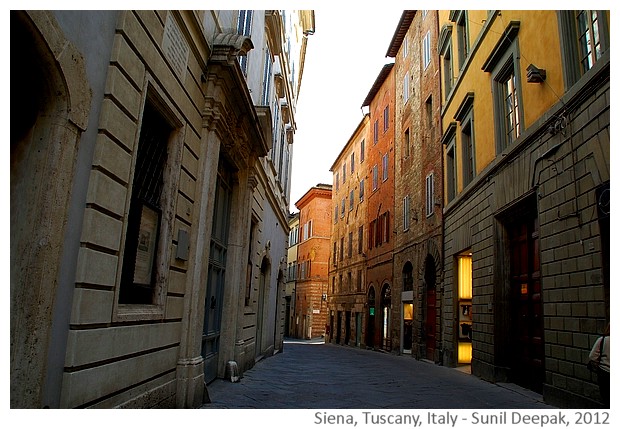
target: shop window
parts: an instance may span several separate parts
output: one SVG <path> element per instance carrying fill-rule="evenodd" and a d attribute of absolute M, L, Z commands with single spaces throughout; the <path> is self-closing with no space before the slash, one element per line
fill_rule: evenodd
<path fill-rule="evenodd" d="M 472 257 L 471 253 L 465 253 L 457 256 L 457 271 L 458 293 L 458 334 L 458 364 L 467 364 L 471 363 L 472 321 L 473 321 L 472 312 L 472 300 L 473 296 L 472 281 Z"/>

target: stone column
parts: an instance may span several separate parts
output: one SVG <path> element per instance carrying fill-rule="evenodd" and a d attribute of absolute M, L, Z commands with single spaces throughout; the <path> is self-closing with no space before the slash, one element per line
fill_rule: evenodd
<path fill-rule="evenodd" d="M 203 134 L 201 139 L 200 154 L 199 176 L 197 180 L 197 198 L 194 204 L 193 223 L 190 235 L 190 247 L 180 348 L 177 366 L 177 408 L 197 408 L 206 400 L 205 393 L 203 358 L 201 354 L 202 332 L 204 320 L 204 311 L 206 288 L 208 273 L 208 265 L 213 212 L 215 201 L 212 197 L 215 193 L 220 152 L 220 138 L 213 128 L 213 122 L 209 120 L 213 116 L 207 116 L 203 125 Z"/>

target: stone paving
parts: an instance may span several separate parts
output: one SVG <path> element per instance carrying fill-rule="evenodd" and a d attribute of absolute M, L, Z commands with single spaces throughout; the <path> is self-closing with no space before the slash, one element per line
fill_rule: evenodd
<path fill-rule="evenodd" d="M 207 386 L 211 402 L 201 407 L 207 409 L 410 409 L 549 409 L 556 408 L 542 403 L 542 396 L 512 384 L 494 384 L 469 374 L 467 370 L 443 367 L 429 362 L 416 360 L 409 355 L 398 355 L 324 343 L 321 339 L 308 341 L 286 340 L 282 352 L 260 361 L 251 369 L 245 372 L 240 380 L 234 383 L 229 380 L 217 379 Z"/>

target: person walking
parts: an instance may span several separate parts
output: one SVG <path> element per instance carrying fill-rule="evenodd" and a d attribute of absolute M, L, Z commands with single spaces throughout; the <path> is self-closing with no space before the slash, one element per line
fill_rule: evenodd
<path fill-rule="evenodd" d="M 604 405 L 608 408 L 610 407 L 610 323 L 608 323 L 602 335 L 595 342 L 590 352 L 589 357 L 590 361 L 599 363 L 596 371 L 601 399 L 602 399 Z"/>

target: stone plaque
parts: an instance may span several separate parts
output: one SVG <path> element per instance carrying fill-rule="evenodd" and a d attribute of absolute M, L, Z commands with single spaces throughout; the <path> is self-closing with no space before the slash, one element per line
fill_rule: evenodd
<path fill-rule="evenodd" d="M 172 13 L 168 13 L 164 30 L 162 45 L 162 49 L 166 57 L 169 61 L 173 69 L 182 81 L 185 77 L 185 73 L 187 68 L 189 53 L 189 46 L 184 36 L 180 30 L 175 18 L 173 17 Z"/>

